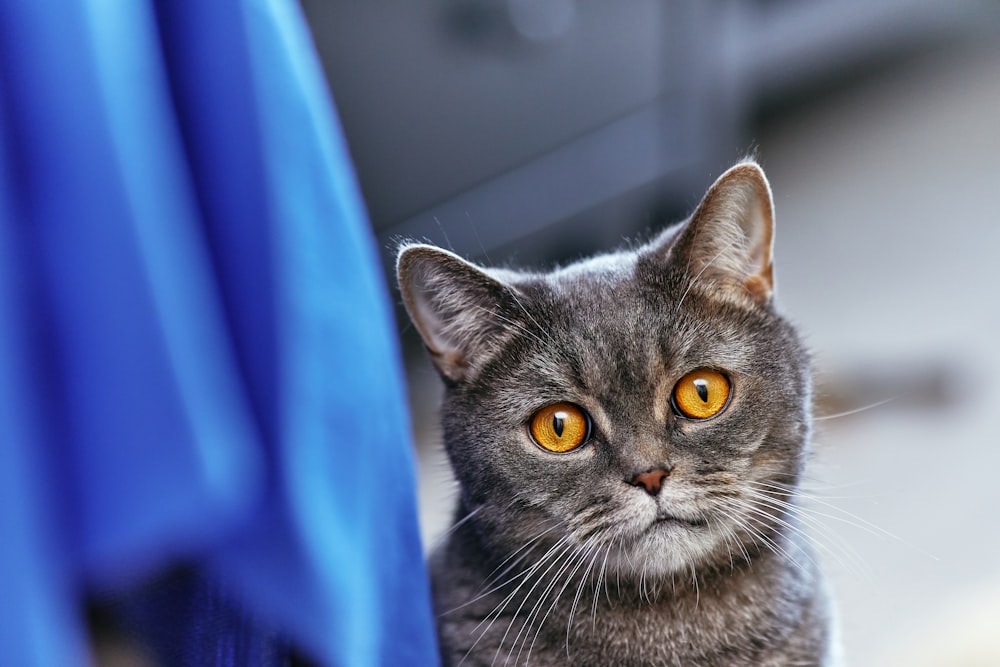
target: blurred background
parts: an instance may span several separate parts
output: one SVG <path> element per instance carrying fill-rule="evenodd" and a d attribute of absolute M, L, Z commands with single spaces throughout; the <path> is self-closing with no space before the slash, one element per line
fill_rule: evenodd
<path fill-rule="evenodd" d="M 818 416 L 815 455 L 807 486 L 815 533 L 833 580 L 849 662 L 856 666 L 1000 665 L 1000 420 L 1000 297 L 1000 195 L 1000 3 L 983 1 L 895 0 L 793 2 L 781 0 L 691 2 L 566 0 L 303 0 L 336 102 L 388 272 L 398 238 L 425 239 L 478 261 L 543 266 L 612 247 L 685 217 L 717 174 L 745 154 L 757 155 L 772 182 L 778 221 L 776 256 L 779 306 L 800 328 L 816 355 Z M 428 549 L 449 520 L 451 481 L 440 448 L 436 419 L 439 383 L 400 310 L 420 464 L 423 536 Z M 837 418 L 828 417 L 889 399 L 885 405 Z"/>

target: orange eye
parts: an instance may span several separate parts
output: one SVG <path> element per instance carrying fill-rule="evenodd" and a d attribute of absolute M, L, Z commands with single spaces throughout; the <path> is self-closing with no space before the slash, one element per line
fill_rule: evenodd
<path fill-rule="evenodd" d="M 731 394 L 731 384 L 724 374 L 708 369 L 700 369 L 684 376 L 674 387 L 672 398 L 674 408 L 681 415 L 688 418 L 698 420 L 708 419 L 720 413 L 727 407 Z"/>
<path fill-rule="evenodd" d="M 590 430 L 590 420 L 586 412 L 575 405 L 565 402 L 560 402 L 541 409 L 532 417 L 529 428 L 530 434 L 535 443 L 546 450 L 559 453 L 571 451 L 585 443 L 589 436 Z"/>

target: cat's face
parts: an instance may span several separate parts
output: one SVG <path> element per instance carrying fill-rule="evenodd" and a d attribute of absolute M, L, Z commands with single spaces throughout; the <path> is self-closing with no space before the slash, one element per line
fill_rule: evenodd
<path fill-rule="evenodd" d="M 628 577 L 661 577 L 703 566 L 728 564 L 750 545 L 773 539 L 775 516 L 797 481 L 808 436 L 809 391 L 806 356 L 792 329 L 773 311 L 771 265 L 772 216 L 769 189 L 756 165 L 740 165 L 721 177 L 689 221 L 638 250 L 603 256 L 546 274 L 479 269 L 446 252 L 426 246 L 409 246 L 400 255 L 400 280 L 406 304 L 447 385 L 443 414 L 445 445 L 479 535 L 499 559 L 517 553 L 580 554 L 578 561 Z"/>

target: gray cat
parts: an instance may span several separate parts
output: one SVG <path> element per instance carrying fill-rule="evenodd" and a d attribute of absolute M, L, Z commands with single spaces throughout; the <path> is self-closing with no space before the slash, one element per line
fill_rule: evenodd
<path fill-rule="evenodd" d="M 398 256 L 398 276 L 404 303 L 446 385 L 442 416 L 445 446 L 460 487 L 455 526 L 432 557 L 433 592 L 445 665 L 710 666 L 832 665 L 835 660 L 828 603 L 810 544 L 797 520 L 796 493 L 810 439 L 810 378 L 808 357 L 794 329 L 774 310 L 772 265 L 773 211 L 769 185 L 758 165 L 746 161 L 720 176 L 686 223 L 670 229 L 643 247 L 595 257 L 544 274 L 480 268 L 449 252 L 428 245 L 406 245 Z"/>

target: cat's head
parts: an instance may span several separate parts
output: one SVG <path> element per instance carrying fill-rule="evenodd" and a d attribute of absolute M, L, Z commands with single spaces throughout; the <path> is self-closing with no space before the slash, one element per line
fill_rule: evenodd
<path fill-rule="evenodd" d="M 499 558 L 534 544 L 598 553 L 618 571 L 662 575 L 739 558 L 745 547 L 769 539 L 781 506 L 798 481 L 809 432 L 810 403 L 807 356 L 793 330 L 774 310 L 772 265 L 773 211 L 769 185 L 757 164 L 742 163 L 725 172 L 711 188 L 690 219 L 642 247 L 592 258 L 544 274 L 480 268 L 449 252 L 426 245 L 404 246 L 398 258 L 398 274 L 405 305 L 447 387 L 442 410 L 445 446 L 478 535 Z"/>

